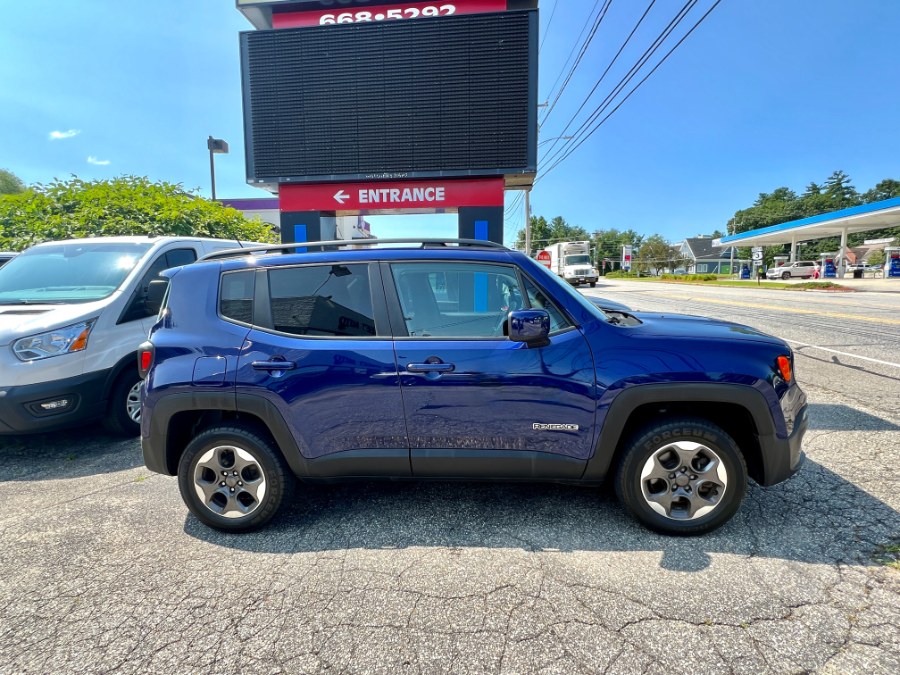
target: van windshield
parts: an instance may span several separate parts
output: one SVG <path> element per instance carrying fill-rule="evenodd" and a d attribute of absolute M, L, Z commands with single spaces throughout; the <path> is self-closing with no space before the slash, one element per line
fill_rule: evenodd
<path fill-rule="evenodd" d="M 565 265 L 586 265 L 591 263 L 590 256 L 588 255 L 570 255 L 565 257 Z"/>
<path fill-rule="evenodd" d="M 116 290 L 153 244 L 147 243 L 78 242 L 80 243 L 38 245 L 21 253 L 0 269 L 0 305 L 41 303 L 64 304 L 88 302 L 106 298 Z"/>

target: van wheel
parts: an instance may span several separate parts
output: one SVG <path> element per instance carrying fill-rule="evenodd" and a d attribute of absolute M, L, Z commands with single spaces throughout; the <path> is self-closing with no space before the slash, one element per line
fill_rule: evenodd
<path fill-rule="evenodd" d="M 684 418 L 646 427 L 629 445 L 617 468 L 614 487 L 620 500 L 634 517 L 649 528 L 665 534 L 680 535 L 696 535 L 714 530 L 729 520 L 740 506 L 746 489 L 747 473 L 744 459 L 732 438 L 719 427 L 701 419 Z"/>
<path fill-rule="evenodd" d="M 137 436 L 140 431 L 141 395 L 141 380 L 137 372 L 126 369 L 118 378 L 111 389 L 107 414 L 103 421 L 104 427 L 112 433 L 125 436 Z"/>
<path fill-rule="evenodd" d="M 296 482 L 279 451 L 267 440 L 252 428 L 239 425 L 210 427 L 188 444 L 180 460 L 177 473 L 181 496 L 191 513 L 207 526 L 227 532 L 241 532 L 259 528 L 270 520 L 284 503 L 292 499 Z"/>
<path fill-rule="evenodd" d="M 782 273 L 781 277 L 783 280 L 787 280 L 791 278 L 791 273 L 786 271 Z"/>

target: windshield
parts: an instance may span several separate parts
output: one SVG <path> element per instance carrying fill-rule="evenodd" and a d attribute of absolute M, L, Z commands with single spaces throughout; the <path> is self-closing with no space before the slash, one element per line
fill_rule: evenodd
<path fill-rule="evenodd" d="M 65 304 L 95 301 L 111 295 L 118 287 L 152 245 L 148 243 L 79 242 L 61 245 L 36 246 L 21 253 L 0 269 L 0 304 L 23 304 L 38 303 Z"/>
<path fill-rule="evenodd" d="M 570 255 L 565 258 L 565 265 L 588 265 L 591 263 L 589 255 Z"/>
<path fill-rule="evenodd" d="M 610 315 L 605 312 L 591 302 L 581 293 L 571 285 L 542 265 L 535 265 L 541 272 L 531 272 L 539 278 L 539 282 L 543 285 L 553 285 L 558 289 L 575 299 L 582 307 L 586 309 L 595 316 L 605 321 L 609 321 Z"/>

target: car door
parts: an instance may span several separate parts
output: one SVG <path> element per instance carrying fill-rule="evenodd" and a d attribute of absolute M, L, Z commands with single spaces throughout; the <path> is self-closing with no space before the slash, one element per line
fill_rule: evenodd
<path fill-rule="evenodd" d="M 396 362 L 384 305 L 384 295 L 376 265 L 376 281 L 373 285 L 368 263 L 338 264 L 327 263 L 272 267 L 258 277 L 256 295 L 267 311 L 255 321 L 246 339 L 237 374 L 237 395 L 264 395 L 279 409 L 313 475 L 410 475 L 409 456 Z"/>
<path fill-rule="evenodd" d="M 592 354 L 581 332 L 534 282 L 523 276 L 515 266 L 482 262 L 430 262 L 386 262 L 383 267 L 395 341 L 413 474 L 417 476 L 473 477 L 579 477 L 591 452 L 596 403 L 595 369 Z M 508 311 L 529 307 L 546 308 L 552 319 L 550 345 L 532 349 L 505 336 Z"/>

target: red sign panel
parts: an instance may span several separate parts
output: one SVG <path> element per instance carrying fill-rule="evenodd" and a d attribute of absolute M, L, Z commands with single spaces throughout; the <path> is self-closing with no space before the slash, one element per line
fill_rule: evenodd
<path fill-rule="evenodd" d="M 504 206 L 504 178 L 498 177 L 482 179 L 433 179 L 402 181 L 383 181 L 364 183 L 290 184 L 282 184 L 279 189 L 280 209 L 286 211 L 366 211 L 416 209 L 448 209 L 473 206 Z"/>
<path fill-rule="evenodd" d="M 380 5 L 363 8 L 352 8 L 342 12 L 338 9 L 276 13 L 272 15 L 273 27 L 277 29 L 329 25 L 390 21 L 395 20 L 449 16 L 454 15 L 505 11 L 507 7 L 507 0 L 432 0 L 423 2 L 386 2 Z"/>
<path fill-rule="evenodd" d="M 548 268 L 552 267 L 551 266 L 551 254 L 547 251 L 541 251 L 536 255 L 536 260 Z"/>

